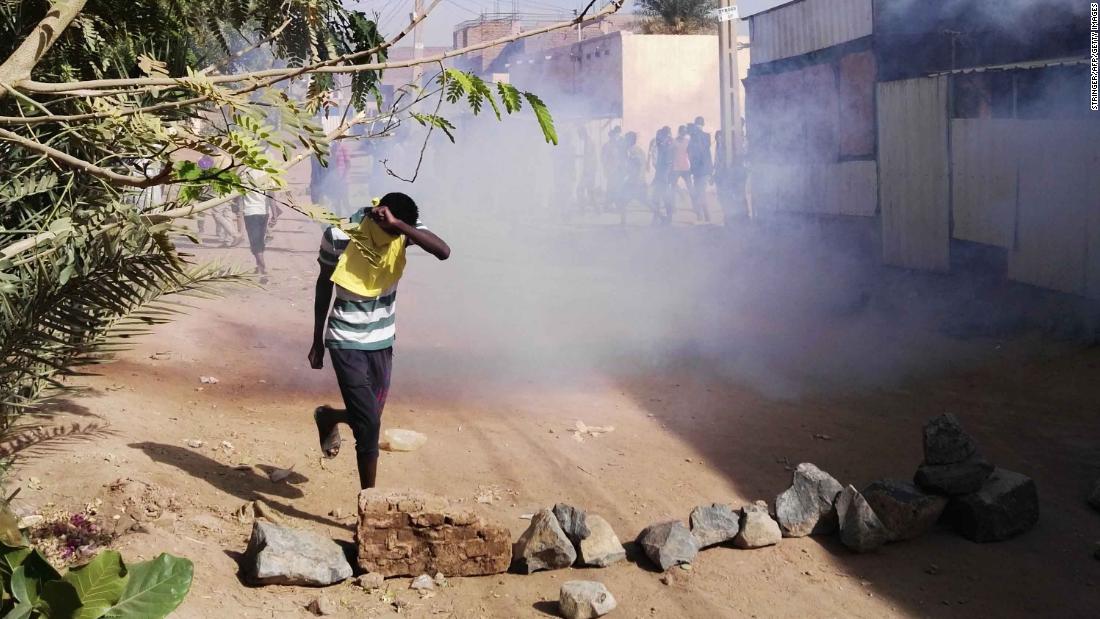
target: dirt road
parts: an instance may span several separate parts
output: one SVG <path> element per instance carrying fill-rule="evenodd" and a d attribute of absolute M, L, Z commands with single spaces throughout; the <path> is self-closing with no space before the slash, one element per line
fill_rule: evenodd
<path fill-rule="evenodd" d="M 250 532 L 231 513 L 247 501 L 262 499 L 295 524 L 351 542 L 356 486 L 353 458 L 347 453 L 322 468 L 309 412 L 318 404 L 339 402 L 332 370 L 311 371 L 306 364 L 318 228 L 305 220 L 285 218 L 269 255 L 273 280 L 267 288 L 231 289 L 220 299 L 194 301 L 194 310 L 80 381 L 89 391 L 56 403 L 52 423 L 103 433 L 33 449 L 14 475 L 24 510 L 55 504 L 74 510 L 99 498 L 111 502 L 107 484 L 126 478 L 153 485 L 161 516 L 141 533 L 125 533 L 117 545 L 131 561 L 168 551 L 194 559 L 197 577 L 179 617 L 296 617 L 319 592 L 334 598 L 346 617 L 541 617 L 553 614 L 559 585 L 569 579 L 600 579 L 618 597 L 620 617 L 1093 617 L 1100 592 L 1100 564 L 1089 556 L 1100 535 L 1100 516 L 1083 504 L 1089 482 L 1100 475 L 1100 352 L 1030 337 L 953 339 L 930 327 L 911 297 L 890 288 L 861 286 L 878 270 L 858 266 L 854 286 L 833 287 L 828 275 L 853 266 L 776 242 L 765 248 L 708 227 L 655 230 L 565 229 L 544 233 L 507 229 L 510 245 L 498 247 L 493 229 L 455 241 L 450 263 L 412 254 L 401 296 L 394 384 L 383 423 L 425 432 L 430 440 L 419 452 L 383 454 L 379 477 L 382 488 L 416 487 L 465 501 L 518 536 L 527 523 L 520 516 L 564 500 L 606 517 L 625 542 L 652 521 L 685 517 L 697 503 L 771 500 L 789 484 L 789 467 L 806 460 L 859 487 L 879 477 L 909 478 L 921 458 L 922 421 L 947 410 L 958 413 L 993 462 L 1036 478 L 1043 506 L 1039 526 L 1021 538 L 999 544 L 975 545 L 944 530 L 864 556 L 853 555 L 832 539 L 789 539 L 772 548 L 751 551 L 717 548 L 702 553 L 691 571 L 676 570 L 671 585 L 636 557 L 605 570 L 574 570 L 451 580 L 449 586 L 422 600 L 403 579 L 388 580 L 389 594 L 368 594 L 347 583 L 325 590 L 245 587 L 238 579 L 236 559 Z M 707 263 L 707 274 L 669 297 L 675 272 Z M 569 432 L 577 420 L 616 429 L 578 443 Z M 197 249 L 198 258 L 248 262 L 246 250 Z M 263 472 L 271 467 L 294 468 L 287 483 L 272 483 Z M 555 268 L 529 269 L 528 256 L 549 257 Z M 200 376 L 215 376 L 218 384 L 200 384 Z M 671 250 L 653 260 L 656 245 Z M 774 255 L 793 257 L 776 267 Z"/>

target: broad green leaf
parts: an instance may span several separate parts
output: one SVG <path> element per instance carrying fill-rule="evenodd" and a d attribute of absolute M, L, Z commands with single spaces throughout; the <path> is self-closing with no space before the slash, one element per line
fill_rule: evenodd
<path fill-rule="evenodd" d="M 9 576 L 15 569 L 21 565 L 26 558 L 31 552 L 30 547 L 15 547 L 9 546 L 5 543 L 0 548 L 0 571 Z"/>
<path fill-rule="evenodd" d="M 118 603 L 111 607 L 103 616 L 115 618 L 138 619 L 157 619 L 165 617 L 179 606 L 189 590 L 193 575 L 193 564 L 190 560 L 161 553 L 156 559 L 137 564 L 130 568 L 126 586 Z"/>
<path fill-rule="evenodd" d="M 13 571 L 11 578 L 11 591 L 13 596 L 19 603 L 33 605 L 38 599 L 42 583 L 27 575 L 25 566 L 21 565 Z"/>
<path fill-rule="evenodd" d="M 86 617 L 92 619 L 102 616 L 102 609 L 97 609 L 95 613 L 86 615 L 81 613 L 82 609 L 81 600 L 75 588 L 71 583 L 60 580 L 52 580 L 44 584 L 39 601 L 36 608 L 45 619 L 73 619 Z"/>
<path fill-rule="evenodd" d="M 522 94 L 534 112 L 547 143 L 558 144 L 558 140 L 552 117 L 547 106 L 535 93 L 525 92 Z"/>
<path fill-rule="evenodd" d="M 127 572 L 119 552 L 108 550 L 102 552 L 86 565 L 72 569 L 65 575 L 63 580 L 72 585 L 82 606 L 77 614 L 73 615 L 74 619 L 96 619 L 104 614 L 110 607 L 119 602 L 126 585 Z"/>
<path fill-rule="evenodd" d="M 33 604 L 37 602 L 45 582 L 53 580 L 60 580 L 61 576 L 39 551 L 33 549 L 23 559 L 21 564 L 13 570 L 10 583 L 12 594 L 18 601 Z"/>
<path fill-rule="evenodd" d="M 31 603 L 18 602 L 2 619 L 28 619 L 31 615 L 35 608 Z"/>

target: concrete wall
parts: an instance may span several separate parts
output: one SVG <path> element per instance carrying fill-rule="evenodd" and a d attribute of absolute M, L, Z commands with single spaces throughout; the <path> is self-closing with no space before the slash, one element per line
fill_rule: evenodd
<path fill-rule="evenodd" d="M 459 26 L 453 33 L 454 48 L 459 48 L 503 37 L 518 31 L 521 26 L 519 22 L 509 18 L 467 22 Z M 488 69 L 489 65 L 505 50 L 505 45 L 497 45 L 456 59 L 456 67 L 464 70 L 480 73 Z"/>
<path fill-rule="evenodd" d="M 707 35 L 640 35 L 627 32 L 617 32 L 566 46 L 530 53 L 516 59 L 509 67 L 511 81 L 519 88 L 535 92 L 546 100 L 557 118 L 563 121 L 578 121 L 598 119 L 621 120 L 624 131 L 637 131 L 643 148 L 661 126 L 668 125 L 672 127 L 691 122 L 696 116 L 702 116 L 709 131 L 718 130 L 720 121 L 718 54 L 718 37 Z"/>

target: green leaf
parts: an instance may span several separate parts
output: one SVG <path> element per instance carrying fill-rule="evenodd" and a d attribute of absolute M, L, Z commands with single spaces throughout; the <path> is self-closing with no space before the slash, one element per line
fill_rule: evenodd
<path fill-rule="evenodd" d="M 202 176 L 202 169 L 194 162 L 184 160 L 186 161 L 180 161 L 175 164 L 175 172 L 178 179 L 183 180 L 196 180 Z"/>
<path fill-rule="evenodd" d="M 5 615 L 4 615 L 3 619 L 28 619 L 35 608 L 31 603 L 18 602 L 16 606 Z"/>
<path fill-rule="evenodd" d="M 137 564 L 130 568 L 128 580 L 118 603 L 112 606 L 103 617 L 135 619 L 156 619 L 165 617 L 177 608 L 185 597 L 191 585 L 193 574 L 193 564 L 190 560 L 161 553 L 156 559 Z"/>
<path fill-rule="evenodd" d="M 498 121 L 501 120 L 501 112 L 491 90 L 485 82 L 479 77 L 475 75 L 471 75 L 471 81 L 474 88 L 474 92 L 480 97 L 482 97 L 489 102 Z M 471 94 L 471 99 L 473 98 L 473 94 Z M 477 104 L 480 106 L 480 102 Z"/>
<path fill-rule="evenodd" d="M 504 82 L 497 82 L 497 89 L 505 109 L 507 113 L 511 114 L 520 111 L 522 107 L 522 100 L 520 91 L 511 84 Z"/>
<path fill-rule="evenodd" d="M 412 112 L 411 115 L 417 122 L 423 126 L 432 126 L 441 129 L 453 144 L 455 141 L 453 133 L 455 126 L 446 119 L 440 116 L 432 114 L 423 114 Z"/>
<path fill-rule="evenodd" d="M 445 69 L 440 79 L 447 84 L 447 90 L 446 97 L 449 103 L 455 103 L 464 95 L 468 96 L 475 92 L 475 88 L 470 75 L 460 70 L 452 68 Z M 475 114 L 479 111 L 479 107 L 474 110 Z"/>
<path fill-rule="evenodd" d="M 24 556 L 20 565 L 12 571 L 10 584 L 12 594 L 19 602 L 36 604 L 45 582 L 53 580 L 60 580 L 61 576 L 39 551 L 32 550 Z"/>
<path fill-rule="evenodd" d="M 45 583 L 43 587 L 37 608 L 43 617 L 50 619 L 96 619 L 102 615 L 103 608 L 98 608 L 90 614 L 85 614 L 80 598 L 75 587 L 71 583 L 60 580 L 53 580 Z"/>
<path fill-rule="evenodd" d="M 127 572 L 119 552 L 108 550 L 102 552 L 86 565 L 72 569 L 62 579 L 73 586 L 81 605 L 80 611 L 73 615 L 74 619 L 96 619 L 104 614 L 110 607 L 119 602 L 126 585 Z"/>
<path fill-rule="evenodd" d="M 534 112 L 547 143 L 558 144 L 558 140 L 552 117 L 548 108 L 542 100 L 538 96 L 533 93 L 523 91 L 523 95 Z"/>
<path fill-rule="evenodd" d="M 31 552 L 30 547 L 15 547 L 4 543 L 0 545 L 0 572 L 6 575 L 10 576 L 15 568 L 19 567 Z"/>
<path fill-rule="evenodd" d="M 32 605 L 37 602 L 42 583 L 34 578 L 27 575 L 26 567 L 21 565 L 14 570 L 12 574 L 10 583 L 12 595 L 19 603 Z"/>

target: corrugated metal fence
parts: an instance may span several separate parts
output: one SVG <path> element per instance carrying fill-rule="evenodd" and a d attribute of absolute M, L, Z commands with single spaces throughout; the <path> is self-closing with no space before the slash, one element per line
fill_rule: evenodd
<path fill-rule="evenodd" d="M 873 31 L 872 0 L 802 0 L 752 17 L 752 64 L 759 64 L 801 55 L 813 51 L 823 49 L 871 35 Z"/>
<path fill-rule="evenodd" d="M 938 271 L 949 270 L 949 191 L 947 105 L 948 83 L 945 77 L 879 83 L 878 90 L 879 163 L 880 201 L 882 217 L 882 237 L 884 261 L 895 266 Z"/>

